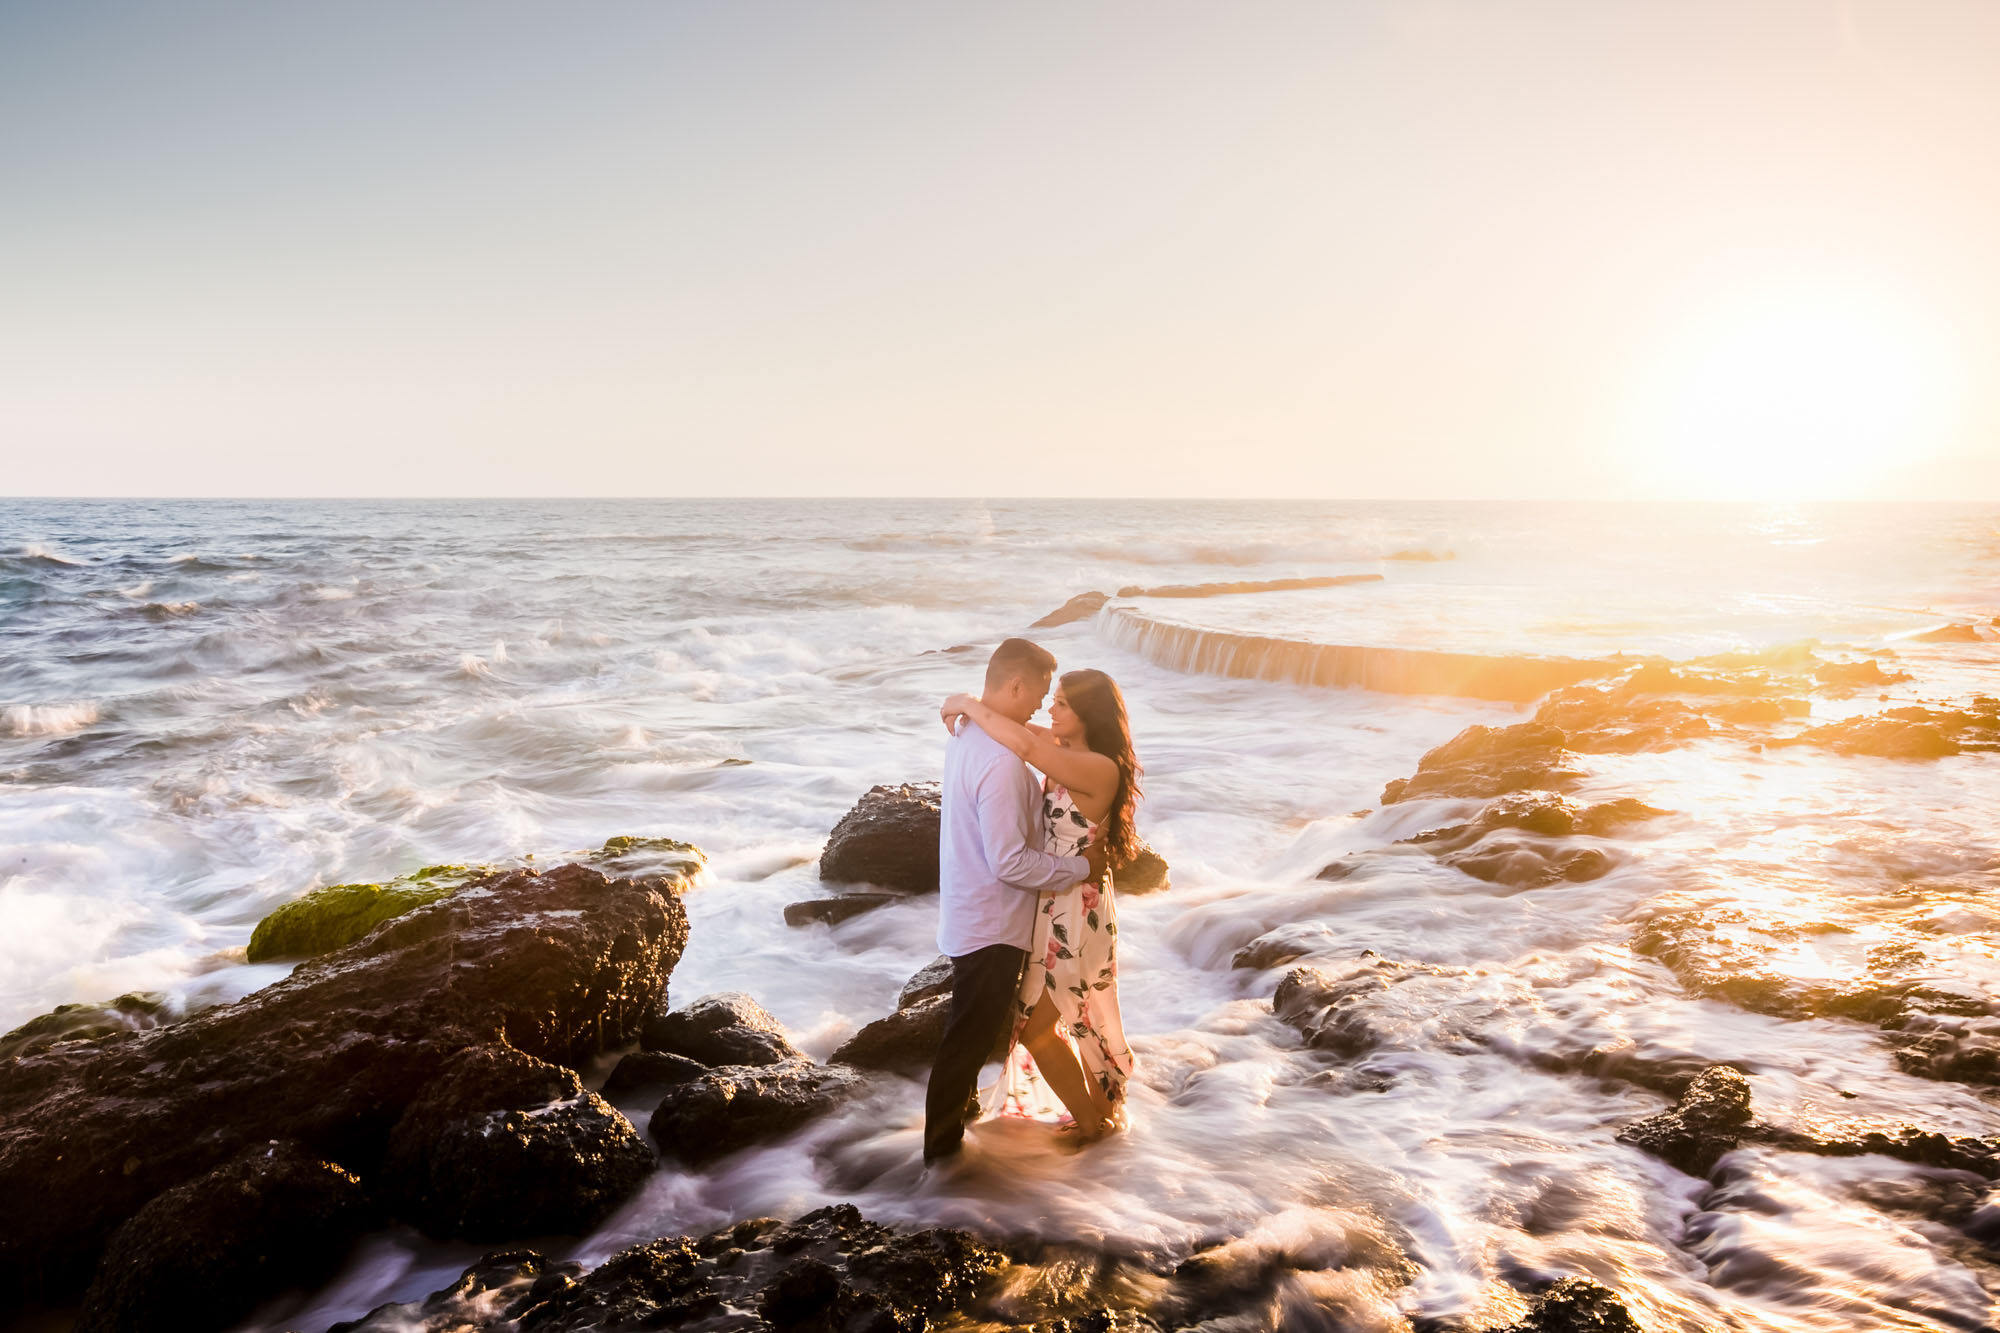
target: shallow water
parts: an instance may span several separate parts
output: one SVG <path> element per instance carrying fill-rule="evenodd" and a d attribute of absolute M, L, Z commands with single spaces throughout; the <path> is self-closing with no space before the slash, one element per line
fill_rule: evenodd
<path fill-rule="evenodd" d="M 935 777 L 942 762 L 936 700 L 975 683 L 985 646 L 1088 589 L 1364 572 L 1382 582 L 1137 606 L 1188 624 L 1325 642 L 1576 655 L 1701 653 L 1816 639 L 1897 654 L 1896 701 L 1994 691 L 2000 643 L 1923 644 L 1911 632 L 2000 612 L 2000 507 L 1819 508 L 938 502 L 0 503 L 0 913 L 0 1028 L 62 1003 L 148 988 L 190 1005 L 246 994 L 283 971 L 239 963 L 255 920 L 310 887 L 446 862 L 561 853 L 625 833 L 688 837 L 712 855 L 673 996 L 748 989 L 817 1057 L 891 1007 L 905 978 L 933 956 L 934 902 L 905 902 L 833 927 L 786 928 L 782 906 L 813 895 L 824 833 L 869 784 Z M 1520 720 L 1513 705 L 1185 674 L 1118 645 L 1088 619 L 1037 633 L 1066 665 L 1102 665 L 1124 684 L 1148 775 L 1143 829 L 1173 865 L 1174 889 L 1121 903 L 1123 1008 L 1140 1064 L 1132 1133 L 1073 1159 L 1008 1126 L 991 1132 L 983 1166 L 947 1189 L 915 1173 L 920 1087 L 897 1079 L 795 1138 L 692 1175 L 666 1170 L 573 1254 L 593 1262 L 632 1240 L 847 1199 L 879 1221 L 959 1224 L 1106 1249 L 1154 1270 L 1209 1246 L 1246 1271 L 1281 1253 L 1297 1270 L 1278 1305 L 1359 1329 L 1461 1314 L 1503 1322 L 1531 1277 L 1584 1271 L 1618 1288 L 1649 1328 L 1979 1328 L 1990 1321 L 2000 1270 L 1979 1246 L 1906 1204 L 1948 1174 L 1874 1157 L 1838 1161 L 1746 1148 L 1715 1192 L 1611 1137 L 1662 1097 L 1550 1069 L 1605 1043 L 1747 1065 L 1763 1118 L 1877 1115 L 1960 1133 L 2000 1133 L 1989 1094 L 1902 1073 L 1876 1029 L 1840 1020 L 1787 1021 L 1688 996 L 1665 968 L 1628 947 L 1637 924 L 1664 909 L 1733 903 L 1773 921 L 1837 917 L 1843 931 L 1805 936 L 1786 962 L 1802 976 L 1851 973 L 1875 942 L 1921 935 L 1939 980 L 1994 993 L 2000 765 L 1978 753 L 1920 765 L 1714 740 L 1658 754 L 1588 756 L 1581 800 L 1631 795 L 1676 813 L 1604 842 L 1623 862 L 1594 883 L 1509 893 L 1393 843 L 1471 811 L 1475 802 L 1421 801 L 1379 809 L 1381 787 L 1469 723 Z M 1231 968 L 1237 948 L 1285 923 L 1323 932 L 1323 952 L 1433 966 L 1369 999 L 1378 1048 L 1349 1062 L 1307 1050 L 1268 1006 L 1282 972 Z M 272 1325 L 311 1328 L 441 1286 L 471 1255 L 391 1233 L 371 1239 L 329 1291 L 269 1313 Z M 1815 721 L 1888 706 L 1871 696 L 1815 699 Z M 1339 883 L 1313 879 L 1336 856 L 1362 866 Z"/>

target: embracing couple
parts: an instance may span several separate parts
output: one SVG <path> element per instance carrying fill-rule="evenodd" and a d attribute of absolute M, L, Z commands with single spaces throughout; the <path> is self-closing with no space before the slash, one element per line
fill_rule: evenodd
<path fill-rule="evenodd" d="M 1055 657 L 1034 642 L 1012 637 L 993 652 L 980 696 L 953 695 L 941 709 L 949 737 L 941 798 L 939 947 L 951 960 L 953 982 L 948 1024 L 928 1082 L 924 1162 L 943 1163 L 960 1153 L 966 1124 L 982 1113 L 975 1090 L 979 1073 L 1005 1039 L 1005 1058 L 987 1104 L 989 1114 L 1052 1120 L 1066 1110 L 1057 1132 L 1081 1145 L 1126 1124 L 1125 1085 L 1133 1068 L 1119 1013 L 1112 872 L 1133 860 L 1140 846 L 1132 821 L 1142 774 L 1133 750 L 1124 700 L 1114 681 L 1098 670 L 1069 671 L 1057 682 L 1046 728 L 1030 725 L 1054 682 Z"/>

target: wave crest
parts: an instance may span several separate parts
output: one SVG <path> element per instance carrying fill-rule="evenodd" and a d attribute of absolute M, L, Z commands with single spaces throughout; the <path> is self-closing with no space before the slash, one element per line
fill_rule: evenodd
<path fill-rule="evenodd" d="M 94 703 L 83 702 L 68 704 L 32 705 L 12 705 L 0 709 L 0 730 L 13 737 L 56 736 L 77 732 L 97 722 L 101 716 L 100 708 Z"/>

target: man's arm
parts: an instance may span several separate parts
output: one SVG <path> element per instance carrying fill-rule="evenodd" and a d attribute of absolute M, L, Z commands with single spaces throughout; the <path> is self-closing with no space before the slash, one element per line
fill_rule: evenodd
<path fill-rule="evenodd" d="M 985 766 L 975 786 L 979 828 L 987 858 L 1001 882 L 1031 892 L 1059 890 L 1093 876 L 1090 862 L 1082 856 L 1057 857 L 1041 850 L 1042 835 L 1040 811 L 1032 804 L 1032 789 L 1023 774 L 1007 771 L 1019 762 L 1010 756 Z"/>

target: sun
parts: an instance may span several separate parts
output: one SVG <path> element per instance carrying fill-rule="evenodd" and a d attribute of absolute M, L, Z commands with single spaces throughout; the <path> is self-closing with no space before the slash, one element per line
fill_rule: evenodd
<path fill-rule="evenodd" d="M 1651 494 L 1681 498 L 1796 500 L 1866 497 L 1870 482 L 1936 447 L 1950 403 L 1946 360 L 1933 334 L 1904 312 L 1849 296 L 1769 298 L 1716 313 L 1685 328 L 1658 358 L 1640 391 L 1634 435 L 1643 482 Z"/>

